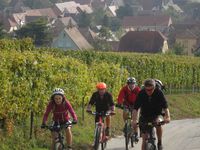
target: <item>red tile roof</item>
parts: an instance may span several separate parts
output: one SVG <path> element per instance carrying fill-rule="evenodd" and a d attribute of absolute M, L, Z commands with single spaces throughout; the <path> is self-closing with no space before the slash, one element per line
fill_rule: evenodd
<path fill-rule="evenodd" d="M 160 34 L 162 33 L 155 31 L 129 31 L 128 33 L 123 36 L 120 40 L 119 46 L 118 50 L 121 51 L 125 51 L 140 52 L 155 53 L 160 52 L 163 46 L 163 43 L 165 39 L 163 35 Z"/>
<path fill-rule="evenodd" d="M 170 24 L 170 20 L 171 20 L 170 16 L 162 15 L 157 15 L 155 16 L 127 16 L 123 18 L 122 25 L 124 28 L 134 26 L 156 26 L 154 25 L 161 26 L 169 26 Z"/>

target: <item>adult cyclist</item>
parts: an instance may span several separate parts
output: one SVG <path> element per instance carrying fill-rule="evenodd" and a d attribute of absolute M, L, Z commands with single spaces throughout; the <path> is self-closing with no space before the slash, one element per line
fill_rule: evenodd
<path fill-rule="evenodd" d="M 170 115 L 168 107 L 167 101 L 162 91 L 158 88 L 156 88 L 156 83 L 154 79 L 148 79 L 144 81 L 144 87 L 139 93 L 134 106 L 133 115 L 133 126 L 137 126 L 138 113 L 138 109 L 140 109 L 140 117 L 139 122 L 141 122 L 143 124 L 147 122 L 157 121 L 158 123 L 158 116 L 162 114 L 162 110 L 164 109 L 165 113 L 164 119 L 165 123 L 169 123 L 170 121 Z M 157 126 L 156 129 L 157 136 L 158 142 L 157 144 L 158 150 L 162 150 L 163 149 L 162 142 L 162 135 L 163 131 L 162 126 Z M 140 127 L 142 134 L 142 150 L 145 150 L 145 140 L 147 135 L 145 134 L 147 130 L 145 127 L 146 126 L 140 126 Z"/>
<path fill-rule="evenodd" d="M 122 87 L 120 91 L 118 96 L 117 103 L 119 105 L 123 105 L 124 109 L 123 110 L 123 117 L 124 123 L 128 118 L 129 112 L 131 109 L 131 112 L 135 103 L 136 99 L 137 96 L 140 91 L 140 89 L 138 85 L 137 87 L 137 83 L 135 78 L 133 77 L 128 77 L 127 80 L 126 85 Z M 137 127 L 133 130 L 135 130 L 136 138 L 138 141 L 138 129 Z"/>

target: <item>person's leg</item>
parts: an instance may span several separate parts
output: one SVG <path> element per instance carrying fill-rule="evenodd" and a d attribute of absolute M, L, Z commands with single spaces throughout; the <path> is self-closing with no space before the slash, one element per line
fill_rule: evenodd
<path fill-rule="evenodd" d="M 51 132 L 52 138 L 51 150 L 54 150 L 55 142 L 55 140 L 58 136 L 59 135 L 55 132 Z"/>
<path fill-rule="evenodd" d="M 123 113 L 123 117 L 124 123 L 128 118 L 129 113 L 128 112 L 124 110 Z"/>
<path fill-rule="evenodd" d="M 158 149 L 161 150 L 162 148 L 162 137 L 163 131 L 162 126 L 158 126 L 156 127 L 156 131 L 158 142 Z"/>
<path fill-rule="evenodd" d="M 66 142 L 68 146 L 68 147 L 72 147 L 72 136 L 71 127 L 67 127 L 69 128 L 66 128 Z"/>
<path fill-rule="evenodd" d="M 142 143 L 141 150 L 145 150 L 145 146 L 146 142 L 147 134 L 142 133 L 141 137 L 142 135 Z"/>
<path fill-rule="evenodd" d="M 111 116 L 107 116 L 106 119 L 106 129 L 105 133 L 106 131 L 106 136 L 110 136 L 110 132 L 111 122 Z"/>

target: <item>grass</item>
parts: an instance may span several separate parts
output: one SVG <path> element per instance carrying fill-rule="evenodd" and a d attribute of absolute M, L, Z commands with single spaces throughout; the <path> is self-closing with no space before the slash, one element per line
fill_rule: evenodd
<path fill-rule="evenodd" d="M 26 128 L 28 129 L 24 129 L 24 127 L 17 126 L 12 136 L 11 137 L 3 138 L 0 131 L 0 149 L 3 150 L 7 150 L 11 149 L 14 150 L 18 150 L 20 146 L 20 150 L 27 150 L 27 149 L 34 150 L 47 150 L 50 144 L 51 138 L 50 134 L 48 130 L 46 131 L 40 129 L 41 119 L 40 117 L 35 123 L 34 138 L 31 140 L 29 140 L 29 125 L 28 121 L 27 124 Z M 173 120 L 176 119 L 195 118 L 200 117 L 200 93 L 195 93 L 193 94 L 184 94 L 168 95 L 166 96 L 168 100 L 170 113 L 171 113 L 171 117 Z M 79 118 L 78 124 L 73 126 L 72 130 L 74 139 L 73 140 L 74 145 L 76 150 L 90 149 L 88 147 L 92 144 L 93 140 L 94 130 L 94 116 L 84 113 L 84 119 L 82 116 L 81 109 L 79 109 L 75 111 L 78 115 L 78 120 Z M 112 130 L 111 135 L 113 136 L 122 134 L 123 123 L 122 116 L 122 110 L 116 109 L 116 115 L 112 117 Z M 28 133 L 24 133 L 25 130 Z M 22 149 L 21 146 L 25 147 Z"/>

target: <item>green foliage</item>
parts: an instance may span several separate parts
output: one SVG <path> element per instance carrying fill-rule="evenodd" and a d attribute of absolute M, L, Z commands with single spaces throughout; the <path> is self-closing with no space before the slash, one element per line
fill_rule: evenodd
<path fill-rule="evenodd" d="M 90 14 L 88 14 L 84 11 L 85 12 L 81 12 L 79 17 L 78 22 L 79 27 L 87 27 L 91 25 L 92 19 Z"/>
<path fill-rule="evenodd" d="M 20 29 L 16 31 L 16 34 L 18 38 L 24 38 L 29 37 L 33 39 L 35 45 L 40 46 L 49 44 L 51 40 L 50 32 L 48 31 L 47 22 L 46 23 L 45 19 L 40 19 L 38 20 L 37 20 L 33 22 L 31 22 L 26 25 Z"/>
<path fill-rule="evenodd" d="M 179 43 L 175 43 L 172 51 L 177 55 L 183 55 L 184 53 L 184 47 Z"/>
<path fill-rule="evenodd" d="M 127 5 L 123 6 L 120 6 L 118 10 L 117 8 L 116 14 L 117 12 L 117 17 L 122 18 L 125 16 L 133 16 L 133 11 L 131 5 Z"/>

